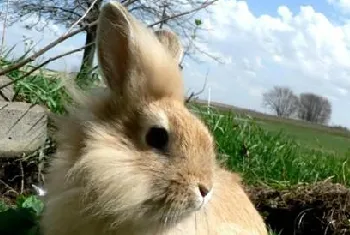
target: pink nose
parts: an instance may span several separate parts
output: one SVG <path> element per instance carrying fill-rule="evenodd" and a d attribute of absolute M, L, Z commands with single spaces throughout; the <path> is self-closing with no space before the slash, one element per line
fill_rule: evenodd
<path fill-rule="evenodd" d="M 205 186 L 202 184 L 198 184 L 199 192 L 200 190 L 201 195 L 203 198 L 206 197 L 210 190 Z"/>

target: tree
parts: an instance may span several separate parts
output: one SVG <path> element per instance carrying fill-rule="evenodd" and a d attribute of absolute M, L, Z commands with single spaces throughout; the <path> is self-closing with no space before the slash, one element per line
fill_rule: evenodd
<path fill-rule="evenodd" d="M 32 16 L 36 16 L 41 19 L 63 25 L 68 28 L 84 28 L 85 34 L 85 45 L 90 45 L 85 48 L 80 68 L 78 79 L 92 73 L 95 52 L 96 26 L 92 24 L 98 19 L 101 5 L 107 0 L 17 0 L 12 5 L 13 11 L 12 13 L 21 19 Z M 216 0 L 150 0 L 146 1 L 142 0 L 119 0 L 127 9 L 139 19 L 153 28 L 158 27 L 158 28 L 169 27 L 180 35 L 184 40 L 186 49 L 185 54 L 188 55 L 193 52 L 194 43 L 191 43 L 194 38 L 193 34 L 200 25 L 201 21 L 195 18 L 195 13 L 213 4 Z M 26 26 L 31 29 L 35 24 Z M 86 25 L 93 25 L 87 28 Z"/>
<path fill-rule="evenodd" d="M 271 110 L 278 116 L 283 117 L 289 117 L 295 113 L 297 111 L 298 107 L 298 98 L 293 92 L 290 88 L 287 87 L 275 86 L 274 85 L 273 89 L 263 94 L 263 106 L 270 109 Z"/>
<path fill-rule="evenodd" d="M 331 104 L 327 98 L 311 93 L 304 93 L 300 94 L 299 102 L 298 117 L 302 120 L 303 120 L 311 122 L 323 124 L 327 124 L 329 121 L 331 117 L 332 112 L 332 108 Z"/>

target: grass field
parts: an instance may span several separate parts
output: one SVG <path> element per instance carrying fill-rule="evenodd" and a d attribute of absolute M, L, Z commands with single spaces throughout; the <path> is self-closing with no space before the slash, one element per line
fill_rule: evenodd
<path fill-rule="evenodd" d="M 257 121 L 260 125 L 268 130 L 276 132 L 281 131 L 281 130 L 297 140 L 298 142 L 306 147 L 342 154 L 350 154 L 350 137 L 340 134 L 332 132 L 327 132 L 312 128 L 313 127 L 305 127 L 294 125 L 276 122 L 262 121 Z"/>
<path fill-rule="evenodd" d="M 297 120 L 276 117 L 272 115 L 268 115 L 258 112 L 224 104 L 216 103 L 215 102 L 211 105 L 219 111 L 231 111 L 235 114 L 246 116 L 251 116 L 257 124 L 264 128 L 265 130 L 277 133 L 281 131 L 292 138 L 296 140 L 299 144 L 309 148 L 342 155 L 350 155 L 350 132 L 348 129 L 339 127 L 329 127 Z M 204 104 L 207 102 L 199 101 L 198 104 Z"/>
<path fill-rule="evenodd" d="M 266 184 L 273 187 L 284 187 L 297 184 L 300 182 L 313 182 L 330 178 L 345 185 L 349 185 L 350 175 L 350 165 L 347 161 L 350 156 L 342 151 L 331 151 L 330 149 L 315 147 L 311 144 L 303 144 L 301 139 L 291 133 L 286 129 L 281 131 L 270 122 L 266 125 L 242 115 L 232 112 L 213 109 L 208 113 L 201 107 L 196 105 L 192 107 L 206 122 L 214 134 L 216 140 L 218 151 L 225 156 L 225 162 L 229 168 L 242 174 L 246 182 L 250 184 Z M 320 132 L 320 130 L 307 130 L 310 132 L 306 132 L 304 127 L 304 135 L 312 136 L 312 131 Z M 295 131 L 297 128 L 289 126 L 288 128 Z M 334 135 L 327 133 L 335 139 Z"/>

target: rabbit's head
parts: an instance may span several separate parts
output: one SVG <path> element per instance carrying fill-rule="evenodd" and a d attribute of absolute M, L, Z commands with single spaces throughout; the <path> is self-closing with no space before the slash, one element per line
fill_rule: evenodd
<path fill-rule="evenodd" d="M 173 32 L 165 30 L 153 32 L 137 21 L 119 3 L 107 3 L 102 8 L 98 25 L 97 51 L 100 68 L 109 90 L 104 96 L 94 97 L 97 102 L 90 102 L 88 108 L 89 114 L 85 120 L 80 120 L 81 131 L 80 148 L 70 175 L 81 182 L 86 209 L 96 215 L 114 218 L 116 223 L 135 221 L 142 221 L 148 223 L 155 223 L 178 220 L 202 208 L 210 198 L 213 188 L 213 177 L 215 165 L 215 156 L 213 139 L 207 128 L 195 115 L 191 114 L 184 104 L 183 79 L 178 65 L 183 53 L 180 41 Z"/>

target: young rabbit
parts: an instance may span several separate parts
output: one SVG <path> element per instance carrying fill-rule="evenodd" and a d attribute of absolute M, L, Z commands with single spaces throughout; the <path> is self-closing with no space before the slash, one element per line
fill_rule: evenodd
<path fill-rule="evenodd" d="M 183 50 L 179 40 L 174 33 L 164 30 L 154 33 L 136 20 L 118 3 L 106 3 L 102 8 L 99 20 L 97 45 L 99 64 L 106 82 L 108 89 L 97 95 L 77 98 L 78 108 L 70 110 L 70 115 L 59 120 L 59 133 L 57 153 L 51 164 L 46 180 L 45 208 L 41 221 L 43 235 L 220 235 L 249 234 L 266 235 L 267 231 L 264 222 L 243 190 L 238 176 L 220 168 L 215 161 L 214 141 L 206 126 L 185 107 L 182 75 L 177 63 L 182 59 Z"/>

